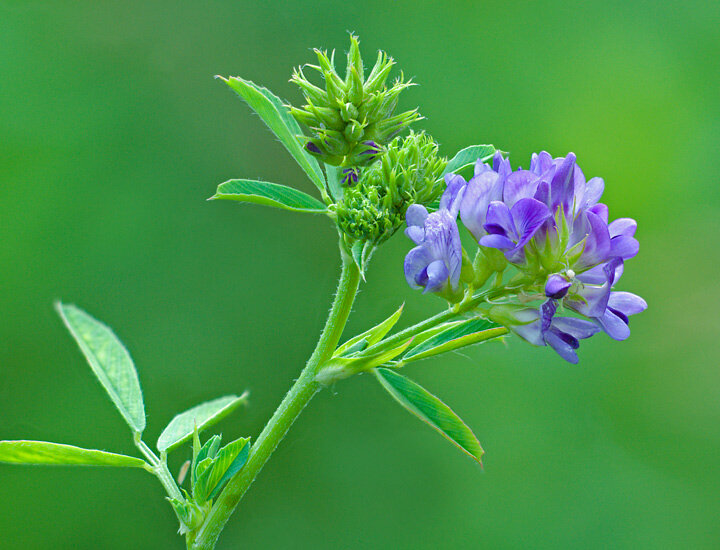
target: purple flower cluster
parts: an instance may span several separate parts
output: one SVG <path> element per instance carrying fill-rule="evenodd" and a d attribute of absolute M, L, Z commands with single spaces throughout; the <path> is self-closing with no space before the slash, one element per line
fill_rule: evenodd
<path fill-rule="evenodd" d="M 446 188 L 438 212 L 430 214 L 420 205 L 408 209 L 406 233 L 418 246 L 409 253 L 405 262 L 405 275 L 412 287 L 424 287 L 426 292 L 437 292 L 445 288 L 458 286 L 462 253 L 456 219 L 458 215 L 480 246 L 480 253 L 487 256 L 490 249 L 500 251 L 507 262 L 520 271 L 524 285 L 520 295 L 527 299 L 543 295 L 544 303 L 534 307 L 507 304 L 493 307 L 489 315 L 534 345 L 549 345 L 568 361 L 577 362 L 578 341 L 602 330 L 616 340 L 629 337 L 628 317 L 646 309 L 647 305 L 643 299 L 631 293 L 611 290 L 622 274 L 624 262 L 638 254 L 639 245 L 634 236 L 637 225 L 633 219 L 622 218 L 609 223 L 607 206 L 599 202 L 604 189 L 604 181 L 600 178 L 586 179 L 573 154 L 553 159 L 546 151 L 532 156 L 529 170 L 512 171 L 509 161 L 497 153 L 491 165 L 477 161 L 473 178 L 467 181 L 460 175 L 446 175 Z M 588 319 L 556 316 L 557 309 L 568 309 Z"/>
<path fill-rule="evenodd" d="M 423 205 L 414 204 L 409 207 L 406 214 L 407 228 L 404 232 L 417 246 L 410 251 L 405 258 L 404 269 L 407 282 L 413 288 L 423 288 L 425 293 L 431 292 L 451 295 L 457 292 L 459 286 L 462 263 L 462 247 L 456 219 L 457 215 L 457 200 L 446 192 L 442 197 L 439 211 L 429 213 Z"/>

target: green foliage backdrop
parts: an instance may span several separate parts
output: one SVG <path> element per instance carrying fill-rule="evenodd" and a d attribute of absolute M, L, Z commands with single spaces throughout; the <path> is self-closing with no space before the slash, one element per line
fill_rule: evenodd
<path fill-rule="evenodd" d="M 174 414 L 207 399 L 251 389 L 250 407 L 222 422 L 226 440 L 257 433 L 311 352 L 330 302 L 338 271 L 334 231 L 324 218 L 207 200 L 220 182 L 237 177 L 274 181 L 316 192 L 279 143 L 214 74 L 239 74 L 289 99 L 299 99 L 288 80 L 293 65 L 312 61 L 310 46 L 345 48 L 349 30 L 359 33 L 366 56 L 385 48 L 420 85 L 406 94 L 404 107 L 422 106 L 423 124 L 450 154 L 469 143 L 488 142 L 512 153 L 513 163 L 527 165 L 531 151 L 576 152 L 586 175 L 605 177 L 611 214 L 638 218 L 641 250 L 622 283 L 648 300 L 650 310 L 632 320 L 632 339 L 616 345 L 601 335 L 582 345 L 580 366 L 569 366 L 547 349 L 533 349 L 515 339 L 407 367 L 412 377 L 444 399 L 474 428 L 485 450 L 484 471 L 390 401 L 369 375 L 342 382 L 313 402 L 262 474 L 230 523 L 218 548 L 717 548 L 720 537 L 720 377 L 718 341 L 720 194 L 715 167 L 720 139 L 720 4 L 713 2 L 592 1 L 588 2 L 228 2 L 0 0 L 0 439 L 42 439 L 132 454 L 128 432 L 51 307 L 56 298 L 76 303 L 111 326 L 132 352 L 145 393 L 148 439 L 154 439 Z M 141 471 L 0 467 L 0 545 L 5 549 L 182 548 L 174 519 L 155 480 Z M 406 287 L 400 263 L 410 243 L 398 235 L 376 255 L 349 327 L 354 333 L 381 321 L 406 300 L 406 322 L 443 307 L 440 300 L 422 299 Z"/>

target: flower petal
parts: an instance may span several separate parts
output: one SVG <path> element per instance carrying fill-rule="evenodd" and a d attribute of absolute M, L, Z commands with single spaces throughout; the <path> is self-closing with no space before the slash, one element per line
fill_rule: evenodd
<path fill-rule="evenodd" d="M 594 267 L 584 272 L 576 277 L 580 281 L 587 284 L 602 284 L 608 279 L 605 271 L 606 263 Z M 613 280 L 615 284 L 621 277 L 624 270 L 624 263 L 620 262 L 615 268 Z"/>
<path fill-rule="evenodd" d="M 550 298 L 557 299 L 561 299 L 566 295 L 568 290 L 573 284 L 560 274 L 553 274 L 548 277 L 545 286 L 545 295 Z"/>
<path fill-rule="evenodd" d="M 624 340 L 628 338 L 630 334 L 630 330 L 626 322 L 614 313 L 608 308 L 601 317 L 595 318 L 606 333 L 612 338 L 616 340 Z"/>
<path fill-rule="evenodd" d="M 632 293 L 620 291 L 612 291 L 608 301 L 608 306 L 621 312 L 627 316 L 639 313 L 647 309 L 647 302 L 642 298 Z"/>
<path fill-rule="evenodd" d="M 416 247 L 409 251 L 404 260 L 404 271 L 406 280 L 410 287 L 417 289 L 422 288 L 420 281 L 424 271 L 432 260 L 432 257 L 427 247 L 423 245 Z"/>
<path fill-rule="evenodd" d="M 445 176 L 446 188 L 440 200 L 440 209 L 446 209 L 457 214 L 459 203 L 462 198 L 462 192 L 467 184 L 465 180 L 462 176 L 453 174 L 446 174 Z"/>
<path fill-rule="evenodd" d="M 585 211 L 583 215 L 587 222 L 584 228 L 587 231 L 586 236 L 585 245 L 581 256 L 574 267 L 578 271 L 582 271 L 606 261 L 610 255 L 611 247 L 610 238 L 607 226 L 600 217 L 589 211 Z"/>
<path fill-rule="evenodd" d="M 562 358 L 571 363 L 577 364 L 579 360 L 575 351 L 576 347 L 566 341 L 557 334 L 551 331 L 544 334 L 545 342 L 552 347 Z"/>
<path fill-rule="evenodd" d="M 604 191 L 604 180 L 599 177 L 594 177 L 586 182 L 582 205 L 577 205 L 580 207 L 590 207 L 598 203 Z"/>
<path fill-rule="evenodd" d="M 637 223 L 634 219 L 628 218 L 619 218 L 610 223 L 608 227 L 611 238 L 621 235 L 630 236 L 630 237 L 634 236 L 637 228 Z"/>
<path fill-rule="evenodd" d="M 511 329 L 516 334 L 531 344 L 538 346 L 546 346 L 542 333 L 540 320 L 536 320 L 527 324 L 517 325 L 512 325 L 507 328 Z"/>
<path fill-rule="evenodd" d="M 542 224 L 547 219 L 551 216 L 551 212 L 545 204 L 533 198 L 523 198 L 516 203 L 512 208 L 511 213 L 518 236 L 517 248 L 523 247 L 533 236 L 535 232 Z"/>
<path fill-rule="evenodd" d="M 408 227 L 412 226 L 416 226 L 423 227 L 426 219 L 428 216 L 428 212 L 424 205 L 417 204 L 412 204 L 407 208 L 406 215 L 406 223 Z"/>
<path fill-rule="evenodd" d="M 423 227 L 412 225 L 406 228 L 404 232 L 407 237 L 411 239 L 414 243 L 419 245 L 423 242 L 425 234 Z"/>
<path fill-rule="evenodd" d="M 484 226 L 488 232 L 496 234 L 503 234 L 511 239 L 517 239 L 518 235 L 514 225 L 512 216 L 509 208 L 505 203 L 498 201 L 491 201 L 488 207 L 486 219 Z"/>
<path fill-rule="evenodd" d="M 608 224 L 609 215 L 609 211 L 608 206 L 602 203 L 598 203 L 588 208 L 588 210 L 592 212 L 598 216 L 602 219 L 604 223 Z"/>
<path fill-rule="evenodd" d="M 498 173 L 500 177 L 503 181 L 509 176 L 512 171 L 511 165 L 509 159 L 504 158 L 501 152 L 497 151 L 493 157 L 493 170 Z"/>
<path fill-rule="evenodd" d="M 538 154 L 533 153 L 531 159 L 530 170 L 537 175 L 540 176 L 544 174 L 551 168 L 553 164 L 553 160 L 551 155 L 547 151 L 543 151 Z"/>
<path fill-rule="evenodd" d="M 530 198 L 534 197 L 539 181 L 538 177 L 530 171 L 526 170 L 519 170 L 509 175 L 505 181 L 503 192 L 503 200 L 510 208 L 519 200 L 523 198 Z"/>
<path fill-rule="evenodd" d="M 479 242 L 480 245 L 491 248 L 497 248 L 501 250 L 506 250 L 511 249 L 515 247 L 515 243 L 505 236 L 503 235 L 494 234 L 482 236 Z"/>
<path fill-rule="evenodd" d="M 442 290 L 447 283 L 449 272 L 448 268 L 442 260 L 435 260 L 428 265 L 427 272 L 428 281 L 424 291 L 425 293 L 432 292 L 436 292 Z"/>
<path fill-rule="evenodd" d="M 551 199 L 550 209 L 554 212 L 561 204 L 567 211 L 573 199 L 574 195 L 574 171 L 576 164 L 576 157 L 574 153 L 569 153 L 564 159 L 557 159 L 561 162 L 556 161 L 557 169 L 552 179 L 550 187 Z"/>
<path fill-rule="evenodd" d="M 590 321 L 569 317 L 555 317 L 553 320 L 552 326 L 563 332 L 567 333 L 578 339 L 585 339 L 590 337 L 599 332 L 600 330 L 596 324 Z"/>
<path fill-rule="evenodd" d="M 489 203 L 492 201 L 501 199 L 502 195 L 502 182 L 499 177 L 494 171 L 488 170 L 470 180 L 467 185 L 459 205 L 460 216 L 463 223 L 468 229 L 476 240 L 486 233 L 484 226 Z"/>
<path fill-rule="evenodd" d="M 622 235 L 611 238 L 611 249 L 610 254 L 613 256 L 625 259 L 629 259 L 637 255 L 639 251 L 639 242 L 634 237 Z"/>

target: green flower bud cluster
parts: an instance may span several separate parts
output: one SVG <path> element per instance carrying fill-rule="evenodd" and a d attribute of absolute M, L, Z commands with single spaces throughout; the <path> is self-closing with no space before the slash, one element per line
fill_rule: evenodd
<path fill-rule="evenodd" d="M 295 70 L 290 80 L 300 87 L 306 102 L 301 109 L 290 107 L 290 112 L 298 122 L 307 126 L 311 131 L 312 136 L 298 136 L 307 151 L 332 166 L 362 166 L 370 164 L 374 157 L 387 142 L 412 123 L 422 118 L 417 109 L 394 115 L 400 93 L 413 84 L 403 81 L 402 75 L 388 89 L 386 82 L 395 61 L 380 50 L 376 63 L 366 79 L 357 37 L 351 36 L 350 50 L 347 55 L 347 68 L 345 78 L 341 78 L 336 71 L 334 63 L 334 50 L 329 58 L 326 51 L 315 50 L 319 65 L 306 65 L 320 73 L 325 82 L 325 89 L 315 86 L 306 78 L 302 67 Z"/>
<path fill-rule="evenodd" d="M 446 159 L 438 156 L 438 147 L 432 138 L 423 132 L 417 133 L 411 132 L 408 136 L 395 138 L 376 162 L 360 171 L 359 179 L 356 185 L 345 188 L 343 198 L 334 207 L 338 223 L 344 234 L 353 240 L 379 244 L 391 236 L 403 223 L 408 206 L 415 203 L 428 204 L 440 195 L 444 187 L 440 176 L 447 163 Z"/>

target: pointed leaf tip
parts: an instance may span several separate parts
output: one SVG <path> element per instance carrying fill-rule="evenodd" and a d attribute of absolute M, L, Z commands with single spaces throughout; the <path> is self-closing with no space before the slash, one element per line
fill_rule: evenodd
<path fill-rule="evenodd" d="M 158 440 L 157 447 L 160 452 L 170 452 L 191 439 L 194 433 L 199 433 L 203 430 L 215 424 L 233 412 L 242 404 L 247 403 L 248 392 L 244 392 L 241 396 L 230 395 L 222 397 L 203 403 L 176 415 L 163 431 Z"/>

